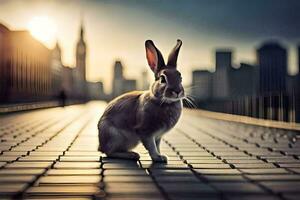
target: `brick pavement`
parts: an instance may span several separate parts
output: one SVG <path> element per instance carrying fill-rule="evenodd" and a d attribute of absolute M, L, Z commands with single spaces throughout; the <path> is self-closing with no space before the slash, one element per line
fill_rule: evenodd
<path fill-rule="evenodd" d="M 136 149 L 142 157 L 138 162 L 113 159 L 107 158 L 97 150 L 98 143 L 97 132 L 97 122 L 106 104 L 93 102 L 87 105 L 77 105 L 64 108 L 54 108 L 0 116 L 0 199 L 66 199 L 123 199 L 172 199 L 176 200 L 213 199 L 268 199 L 300 199 L 300 146 L 295 132 L 231 122 L 205 118 L 194 115 L 190 111 L 185 111 L 178 126 L 167 134 L 162 142 L 161 151 L 170 158 L 168 164 L 153 164 L 143 146 L 139 145 Z"/>

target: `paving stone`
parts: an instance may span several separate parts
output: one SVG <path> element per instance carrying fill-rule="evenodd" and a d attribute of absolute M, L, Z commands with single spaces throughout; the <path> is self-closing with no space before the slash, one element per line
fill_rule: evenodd
<path fill-rule="evenodd" d="M 236 169 L 194 169 L 197 173 L 202 174 L 225 174 L 223 175 L 230 174 L 241 174 L 241 172 Z"/>
<path fill-rule="evenodd" d="M 9 168 L 47 168 L 51 166 L 52 164 L 52 162 L 13 162 L 15 163 L 8 164 L 4 167 Z"/>
<path fill-rule="evenodd" d="M 241 164 L 233 164 L 235 168 L 242 169 L 261 169 L 272 168 L 276 168 L 275 165 L 274 165 L 270 163 L 258 163 L 254 164 L 248 163 L 243 163 Z"/>
<path fill-rule="evenodd" d="M 65 175 L 57 176 L 52 176 L 51 175 L 42 177 L 38 180 L 38 184 L 42 185 L 47 184 L 55 184 L 53 185 L 60 184 L 95 184 L 100 182 L 101 178 L 100 176 L 96 176 L 88 175 L 90 176 L 84 175 L 73 175 L 63 176 Z"/>
<path fill-rule="evenodd" d="M 170 164 L 156 163 L 152 163 L 154 164 L 150 164 L 142 165 L 143 168 L 156 169 L 186 169 L 188 168 L 187 164 L 182 163 L 180 164 Z"/>
<path fill-rule="evenodd" d="M 29 188 L 29 189 L 27 192 L 28 195 L 70 195 L 74 196 L 79 195 L 96 195 L 100 197 L 104 197 L 105 195 L 103 191 L 98 188 L 100 187 L 94 186 L 85 186 L 83 185 L 77 186 L 71 185 L 73 186 L 37 186 Z"/>
<path fill-rule="evenodd" d="M 16 168 L 12 168 L 8 169 L 0 169 L 0 175 L 37 175 L 41 174 L 45 172 L 45 169 L 39 168 L 40 169 L 34 168 L 36 169 L 25 169 L 27 170 Z"/>
<path fill-rule="evenodd" d="M 282 180 L 291 181 L 296 181 L 294 180 L 300 181 L 300 175 L 290 174 L 275 174 L 277 175 L 271 174 L 268 175 L 262 174 L 258 175 L 244 175 L 247 177 L 252 180 L 259 181 L 278 181 Z"/>
<path fill-rule="evenodd" d="M 222 156 L 222 159 L 229 160 L 236 160 L 238 157 L 238 161 L 239 159 L 242 163 L 243 161 L 243 160 L 247 160 L 248 161 L 249 160 L 257 160 L 257 158 L 252 156 L 238 156 L 240 157 L 232 156 Z M 245 163 L 246 161 L 244 161 Z"/>
<path fill-rule="evenodd" d="M 183 165 L 184 163 L 183 161 L 179 159 L 180 160 L 168 160 L 168 163 L 166 164 L 171 165 Z M 153 164 L 154 164 L 152 160 L 140 160 L 140 162 L 142 165 L 143 166 L 149 166 Z M 157 166 L 159 163 L 156 163 Z M 187 167 L 186 164 L 185 167 Z"/>
<path fill-rule="evenodd" d="M 102 170 L 100 169 L 51 169 L 46 172 L 47 175 L 100 175 Z"/>
<path fill-rule="evenodd" d="M 74 161 L 79 162 L 83 162 L 87 161 L 94 162 L 100 161 L 100 157 L 98 156 L 63 156 L 58 160 L 63 161 L 69 161 L 76 162 Z"/>
<path fill-rule="evenodd" d="M 102 169 L 120 169 L 135 168 L 139 168 L 139 166 L 137 162 L 134 162 L 130 163 L 104 163 L 102 167 L 104 168 Z"/>
<path fill-rule="evenodd" d="M 288 174 L 289 172 L 282 168 L 272 168 L 270 169 L 240 169 L 240 171 L 244 172 L 242 173 L 253 174 Z"/>
<path fill-rule="evenodd" d="M 221 160 L 217 159 L 210 159 L 212 160 L 204 159 L 198 159 L 200 160 L 192 159 L 187 159 L 187 161 L 186 159 L 187 163 L 192 164 L 222 164 L 225 163 Z"/>
<path fill-rule="evenodd" d="M 137 175 L 143 175 L 148 174 L 142 169 L 112 169 L 110 170 L 104 170 L 103 173 L 105 176 L 108 175 L 115 175 L 119 176 L 124 175 L 132 176 Z"/>
<path fill-rule="evenodd" d="M 182 176 L 176 175 L 164 175 L 160 176 L 155 176 L 155 180 L 159 183 L 165 182 L 169 182 L 173 183 L 178 182 L 176 183 L 183 182 L 201 182 L 196 176 L 192 175 L 186 175 Z"/>
<path fill-rule="evenodd" d="M 48 152 L 50 151 L 45 152 L 41 151 L 33 151 L 28 154 L 31 156 L 39 156 L 37 157 L 42 156 L 58 156 L 63 154 L 64 153 L 60 151 Z"/>
<path fill-rule="evenodd" d="M 65 155 L 68 156 L 97 156 L 99 157 L 105 154 L 102 153 L 97 151 L 92 152 L 90 151 L 86 152 L 88 151 L 69 151 L 65 152 Z"/>
<path fill-rule="evenodd" d="M 279 163 L 278 165 L 283 168 L 300 168 L 300 163 Z"/>
<path fill-rule="evenodd" d="M 17 160 L 19 161 L 23 161 L 38 162 L 54 161 L 56 161 L 58 158 L 58 156 L 42 156 L 44 157 L 36 156 L 25 156 L 27 157 L 22 157 Z"/>
<path fill-rule="evenodd" d="M 8 156 L 16 156 L 21 157 L 22 155 L 26 155 L 27 153 L 27 151 L 7 151 L 3 152 L 3 155 Z"/>
<path fill-rule="evenodd" d="M 15 194 L 21 192 L 26 188 L 27 184 L 25 183 L 0 183 L 0 193 L 1 195 L 8 194 L 8 195 Z"/>
<path fill-rule="evenodd" d="M 87 169 L 95 169 L 100 168 L 100 165 L 102 165 L 98 162 L 57 162 L 54 166 L 54 168 L 58 168 L 63 169 L 68 168 L 72 169 L 77 168 L 82 169 L 86 168 Z"/>
<path fill-rule="evenodd" d="M 300 163 L 300 160 L 297 160 L 292 157 L 290 157 L 284 156 L 286 157 L 280 156 L 282 157 L 268 158 L 266 160 L 267 162 L 274 163 Z"/>
<path fill-rule="evenodd" d="M 154 176 L 160 176 L 164 175 L 167 176 L 184 176 L 193 175 L 193 172 L 191 170 L 187 169 L 176 169 L 178 170 L 174 169 L 150 169 L 151 174 Z"/>
<path fill-rule="evenodd" d="M 243 157 L 248 154 L 243 153 L 245 152 L 235 151 L 228 151 L 224 150 L 223 152 L 218 152 L 214 151 L 214 154 L 220 156 L 220 157 L 227 156 L 232 156 L 239 157 L 239 156 Z"/>
<path fill-rule="evenodd" d="M 222 163 L 223 164 L 191 164 L 194 169 L 229 169 L 231 168 L 230 165 Z"/>
<path fill-rule="evenodd" d="M 264 193 L 264 192 L 261 188 L 256 185 L 250 183 L 238 182 L 232 182 L 224 183 L 218 182 L 213 183 L 215 182 L 211 183 L 214 187 L 216 187 L 219 191 L 231 193 Z"/>
<path fill-rule="evenodd" d="M 0 175 L 0 183 L 28 183 L 34 181 L 36 178 L 36 176 L 32 175 L 17 175 L 17 177 L 14 173 L 14 175 Z"/>
<path fill-rule="evenodd" d="M 146 175 L 134 176 L 128 176 L 124 175 L 118 176 L 112 176 L 106 175 L 103 180 L 108 183 L 111 182 L 138 182 L 142 183 L 147 182 L 153 182 L 152 178 L 151 177 Z"/>
<path fill-rule="evenodd" d="M 187 156 L 194 156 L 197 157 L 195 156 L 201 157 L 205 157 L 205 156 L 209 157 L 213 156 L 209 153 L 204 151 L 202 152 L 180 152 L 180 155 L 184 157 Z"/>
<path fill-rule="evenodd" d="M 214 194 L 217 192 L 213 188 L 206 184 L 200 183 L 179 182 L 177 183 L 160 183 L 159 185 L 169 194 L 178 194 L 179 196 L 185 194 L 187 195 L 185 196 L 199 196 L 207 194 Z"/>
<path fill-rule="evenodd" d="M 246 179 L 241 175 L 201 175 L 201 177 L 209 181 L 210 182 L 236 182 L 234 181 L 240 182 L 242 181 L 243 182 L 248 180 Z"/>
<path fill-rule="evenodd" d="M 105 184 L 105 192 L 109 193 L 108 194 L 112 193 L 119 194 L 136 194 L 151 195 L 160 194 L 160 192 L 154 183 L 142 183 L 144 184 L 136 183 L 118 183 L 110 182 Z"/>
<path fill-rule="evenodd" d="M 197 157 L 193 156 L 184 156 L 184 158 L 183 156 L 184 160 L 206 160 L 204 162 L 212 160 L 219 160 L 219 159 L 213 156 L 208 156 L 210 157 L 205 156 L 199 157 L 195 156 Z"/>
<path fill-rule="evenodd" d="M 0 162 L 8 162 L 17 160 L 20 156 L 0 156 Z"/>

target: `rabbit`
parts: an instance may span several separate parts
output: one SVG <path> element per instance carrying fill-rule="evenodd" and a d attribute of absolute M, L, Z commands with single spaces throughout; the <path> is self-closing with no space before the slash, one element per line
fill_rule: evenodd
<path fill-rule="evenodd" d="M 155 81 L 150 87 L 149 91 L 135 91 L 124 94 L 112 100 L 108 105 L 98 123 L 99 139 L 99 150 L 104 153 L 109 157 L 115 158 L 132 159 L 140 159 L 139 154 L 131 151 L 129 151 L 135 147 L 141 142 L 147 150 L 153 162 L 167 162 L 167 157 L 160 154 L 160 143 L 163 135 L 168 131 L 175 126 L 181 115 L 182 109 L 182 100 L 184 97 L 184 89 L 182 85 L 182 79 L 181 74 L 177 69 L 177 62 L 178 54 L 182 44 L 182 40 L 178 40 L 176 45 L 169 55 L 167 65 L 165 63 L 162 55 L 151 40 L 147 40 L 145 43 L 147 61 L 149 66 L 154 73 Z"/>

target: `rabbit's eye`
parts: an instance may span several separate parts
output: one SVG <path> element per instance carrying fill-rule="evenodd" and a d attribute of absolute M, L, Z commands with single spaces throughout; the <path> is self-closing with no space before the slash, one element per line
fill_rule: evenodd
<path fill-rule="evenodd" d="M 166 83 L 166 81 L 165 76 L 160 76 L 160 83 Z"/>

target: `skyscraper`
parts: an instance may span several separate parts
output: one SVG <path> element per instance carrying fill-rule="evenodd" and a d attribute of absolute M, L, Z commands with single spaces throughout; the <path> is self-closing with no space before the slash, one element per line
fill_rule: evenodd
<path fill-rule="evenodd" d="M 287 69 L 287 51 L 283 46 L 276 42 L 267 42 L 260 47 L 257 51 L 257 57 L 259 68 L 259 85 L 260 93 L 263 94 L 278 92 L 284 92 L 286 89 L 286 85 L 285 80 Z"/>
<path fill-rule="evenodd" d="M 136 90 L 136 80 L 130 79 L 126 79 L 123 72 L 124 70 L 124 68 L 121 62 L 122 61 L 116 61 L 114 67 L 113 71 L 112 88 L 112 96 L 113 98 L 118 96 L 124 93 L 131 91 Z"/>
<path fill-rule="evenodd" d="M 222 100 L 226 99 L 230 96 L 229 83 L 229 76 L 230 70 L 232 66 L 232 51 L 230 50 L 217 50 L 215 55 L 216 69 L 216 70 L 213 76 L 213 98 L 217 100 Z"/>
<path fill-rule="evenodd" d="M 123 73 L 123 66 L 121 62 L 122 61 L 116 61 L 114 67 L 113 77 L 112 92 L 112 96 L 115 97 L 123 93 L 123 79 L 124 81 Z"/>

